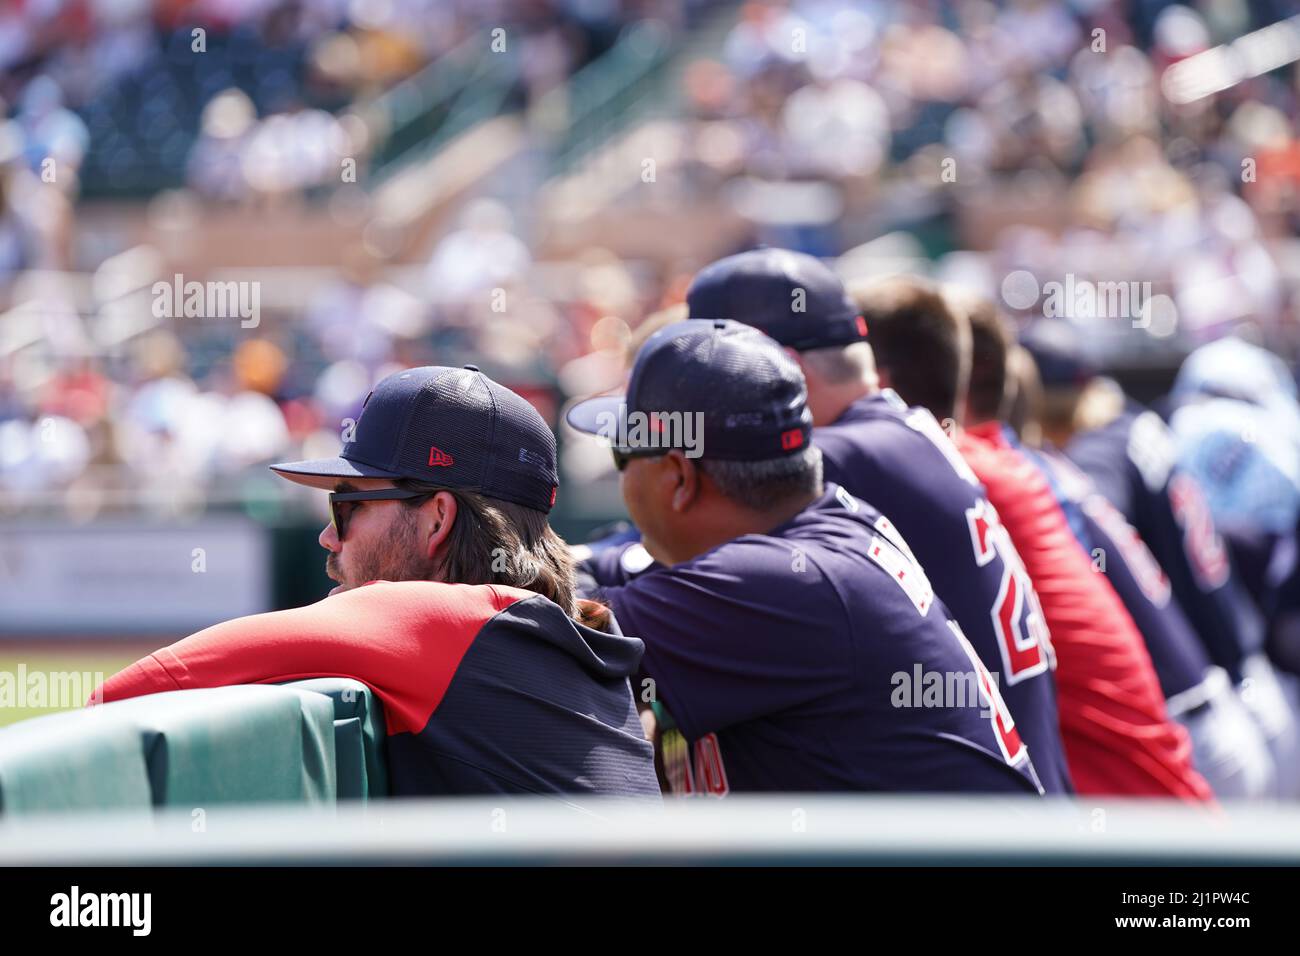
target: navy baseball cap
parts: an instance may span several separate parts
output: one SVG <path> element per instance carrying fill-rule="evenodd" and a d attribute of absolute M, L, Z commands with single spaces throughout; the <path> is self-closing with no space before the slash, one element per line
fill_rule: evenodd
<path fill-rule="evenodd" d="M 833 271 L 813 256 L 783 249 L 765 248 L 723 258 L 701 270 L 690 285 L 686 295 L 690 319 L 728 319 L 754 326 L 781 344 L 796 351 L 851 344 L 867 337 L 867 324 L 848 295 L 843 284 Z"/>
<path fill-rule="evenodd" d="M 1027 350 L 1035 360 L 1044 389 L 1078 388 L 1083 386 L 1096 375 L 1097 370 L 1084 354 L 1085 344 L 1079 331 L 1066 320 L 1055 318 L 1043 318 L 1034 322 L 1024 329 L 1019 337 L 1019 344 Z"/>
<path fill-rule="evenodd" d="M 554 503 L 557 488 L 556 447 L 553 433 L 536 409 L 523 398 L 487 377 L 471 364 L 461 368 L 432 366 L 409 369 L 386 377 L 368 394 L 351 437 L 338 457 L 274 464 L 270 468 L 290 481 L 331 490 L 339 480 L 355 478 L 412 479 L 508 501 L 548 513 Z"/>
<path fill-rule="evenodd" d="M 680 448 L 690 457 L 724 460 L 761 460 L 781 457 L 803 451 L 811 441 L 812 419 L 806 404 L 806 387 L 801 370 L 778 343 L 751 326 L 732 321 L 694 319 L 667 325 L 649 338 L 637 354 L 625 395 L 593 397 L 572 407 L 565 418 L 575 429 L 606 438 L 619 451 Z"/>

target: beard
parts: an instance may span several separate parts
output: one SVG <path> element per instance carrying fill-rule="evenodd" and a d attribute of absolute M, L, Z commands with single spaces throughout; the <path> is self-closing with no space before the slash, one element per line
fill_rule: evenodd
<path fill-rule="evenodd" d="M 338 553 L 331 552 L 326 559 L 326 573 L 340 583 L 330 594 L 354 588 L 373 580 L 397 581 L 416 580 L 434 580 L 438 562 L 422 554 L 417 510 L 399 505 L 394 517 L 385 533 L 376 537 L 368 546 L 354 540 L 346 545 L 349 551 L 349 567 L 346 572 L 340 565 Z"/>

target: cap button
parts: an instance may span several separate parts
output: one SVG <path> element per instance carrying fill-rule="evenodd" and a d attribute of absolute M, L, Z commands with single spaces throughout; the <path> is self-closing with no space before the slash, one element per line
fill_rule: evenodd
<path fill-rule="evenodd" d="M 466 370 L 474 372 L 479 372 L 480 370 L 478 366 L 471 364 L 467 364 L 462 367 Z"/>

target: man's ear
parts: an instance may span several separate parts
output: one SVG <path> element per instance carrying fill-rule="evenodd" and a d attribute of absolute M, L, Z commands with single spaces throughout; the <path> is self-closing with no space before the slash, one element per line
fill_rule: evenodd
<path fill-rule="evenodd" d="M 670 484 L 670 493 L 669 506 L 675 512 L 684 513 L 693 505 L 700 493 L 700 473 L 697 465 L 698 459 L 687 458 L 682 451 L 674 449 L 668 452 L 664 459 L 665 478 Z"/>
<path fill-rule="evenodd" d="M 440 490 L 420 507 L 420 528 L 427 558 L 434 559 L 449 536 L 457 518 L 457 499 L 449 492 Z"/>

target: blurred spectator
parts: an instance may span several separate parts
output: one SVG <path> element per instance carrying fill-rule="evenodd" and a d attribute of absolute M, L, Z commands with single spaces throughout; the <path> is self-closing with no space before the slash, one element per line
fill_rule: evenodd
<path fill-rule="evenodd" d="M 503 288 L 522 279 L 531 264 L 531 256 L 527 246 L 512 233 L 513 222 L 509 212 L 500 202 L 479 199 L 468 206 L 461 220 L 461 228 L 449 234 L 436 245 L 426 273 L 426 286 L 432 300 L 441 303 L 458 303 L 480 294 L 485 296 L 492 289 Z"/>
<path fill-rule="evenodd" d="M 546 403 L 615 382 L 621 350 L 642 316 L 680 300 L 684 282 L 701 264 L 671 229 L 638 238 L 661 258 L 624 259 L 603 235 L 552 259 L 534 187 L 554 174 L 544 137 L 528 138 L 517 161 L 448 201 L 433 230 L 389 244 L 372 240 L 381 223 L 349 237 L 333 268 L 290 280 L 256 332 L 206 322 L 130 325 L 138 310 L 128 288 L 107 299 L 32 270 L 75 268 L 87 274 L 140 239 L 127 228 L 77 235 L 72 212 L 79 190 L 144 197 L 169 187 L 186 213 L 178 242 L 213 217 L 248 215 L 249 228 L 324 197 L 360 222 L 373 213 L 365 176 L 426 143 L 430 118 L 466 104 L 456 98 L 425 114 L 426 85 L 469 47 L 474 68 L 509 62 L 513 85 L 494 110 L 532 106 L 625 36 L 628 25 L 655 19 L 678 62 L 585 115 L 590 103 L 566 100 L 571 117 L 601 128 L 649 103 L 673 135 L 652 183 L 617 162 L 608 166 L 619 187 L 591 202 L 614 221 L 614 238 L 645 231 L 619 204 L 648 203 L 671 218 L 725 203 L 749 226 L 749 237 L 830 255 L 853 249 L 838 265 L 848 271 L 926 268 L 975 281 L 1024 324 L 1048 313 L 1050 284 L 1086 292 L 1060 304 L 1098 365 L 1173 361 L 1190 349 L 1239 329 L 1290 360 L 1300 340 L 1292 303 L 1300 300 L 1300 153 L 1294 64 L 1188 103 L 1171 103 L 1161 90 L 1165 69 L 1275 19 L 1271 5 L 952 0 L 920 5 L 894 0 L 752 0 L 733 8 L 713 3 L 415 0 L 383 3 L 193 0 L 99 0 L 8 6 L 0 17 L 0 421 L 14 443 L 0 455 L 0 482 L 30 482 L 21 463 L 52 455 L 45 479 L 69 482 L 73 463 L 122 471 L 142 487 L 169 470 L 201 486 L 303 441 L 331 454 L 376 376 L 400 364 L 473 362 Z M 1207 470 L 1232 454 L 1283 489 L 1295 468 L 1273 436 L 1244 451 L 1221 443 L 1234 424 L 1217 407 L 1192 421 Z M 504 27 L 502 61 L 471 48 Z M 347 159 L 356 160 L 357 184 L 339 175 Z M 32 443 L 48 419 L 53 446 Z M 1105 288 L 1119 284 L 1126 296 L 1118 309 Z M 478 72 L 466 92 L 485 92 Z M 55 181 L 40 175 L 52 157 Z"/>

